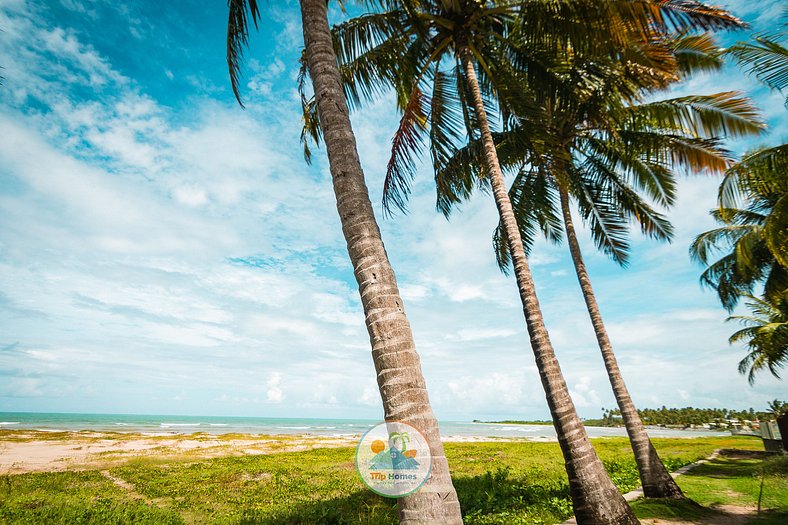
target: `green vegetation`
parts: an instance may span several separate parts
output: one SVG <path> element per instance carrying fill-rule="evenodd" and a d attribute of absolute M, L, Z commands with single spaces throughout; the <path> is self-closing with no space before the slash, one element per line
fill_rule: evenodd
<path fill-rule="evenodd" d="M 788 180 L 784 175 L 788 170 L 788 143 L 768 148 L 758 148 L 746 154 L 741 161 L 728 168 L 718 191 L 718 207 L 709 212 L 719 226 L 699 235 L 690 247 L 691 255 L 707 267 L 701 275 L 701 283 L 715 289 L 723 306 L 731 313 L 742 297 L 751 314 L 730 316 L 728 321 L 737 321 L 744 327 L 730 335 L 729 343 L 745 343 L 748 354 L 739 363 L 739 373 L 747 374 L 749 382 L 753 383 L 758 372 L 768 369 L 775 377 L 788 362 Z M 752 75 L 771 89 L 782 90 L 788 86 L 788 50 L 784 45 L 788 27 L 788 7 L 776 32 L 756 35 L 753 42 L 740 42 L 727 51 Z M 760 296 L 752 295 L 760 288 Z"/>
<path fill-rule="evenodd" d="M 748 421 L 773 421 L 775 417 L 785 411 L 788 403 L 777 400 L 770 402 L 768 411 L 756 411 L 752 408 L 745 410 L 734 410 L 723 408 L 696 408 L 692 407 L 676 408 L 668 408 L 664 406 L 657 409 L 639 409 L 638 413 L 642 421 L 648 425 L 688 426 L 693 425 L 710 424 L 727 429 L 729 420 Z M 592 426 L 613 427 L 624 426 L 618 409 L 603 409 L 603 414 L 601 418 L 584 420 L 585 426 Z M 474 420 L 481 423 L 545 425 L 551 425 L 552 421 L 536 420 L 531 421 L 523 420 L 482 421 Z"/>
<path fill-rule="evenodd" d="M 718 458 L 697 467 L 679 479 L 682 490 L 694 501 L 703 506 L 694 505 L 690 502 L 678 502 L 658 500 L 639 500 L 632 504 L 640 518 L 685 519 L 693 519 L 713 517 L 721 513 L 708 507 L 724 505 L 735 505 L 763 509 L 761 513 L 751 522 L 755 525 L 776 525 L 788 522 L 788 458 L 777 456 L 767 456 L 763 453 L 734 450 L 726 450 Z"/>
<path fill-rule="evenodd" d="M 766 477 L 761 504 L 765 508 L 784 506 L 788 503 L 788 485 L 786 477 L 788 473 L 788 457 L 771 457 L 764 461 L 763 454 L 747 453 L 736 451 L 726 451 L 717 458 L 689 472 L 684 483 L 694 495 L 693 499 L 703 505 L 718 505 L 726 503 L 753 507 L 757 507 L 760 491 L 760 479 L 763 473 Z"/>
<path fill-rule="evenodd" d="M 63 524 L 80 523 L 103 524 L 177 524 L 183 522 L 177 512 L 169 509 L 162 509 L 131 498 L 98 471 L 43 473 L 27 475 L 0 476 L 0 524 Z"/>
<path fill-rule="evenodd" d="M 367 490 L 359 479 L 353 461 L 353 447 L 265 455 L 162 462 L 153 457 L 140 458 L 106 471 L 109 476 L 126 483 L 123 487 L 99 471 L 44 473 L 0 476 L 0 524 L 212 523 L 227 524 L 320 523 L 396 523 L 396 504 Z M 571 505 L 561 452 L 556 443 L 518 442 L 446 443 L 446 450 L 467 524 L 558 523 L 571 515 Z M 714 449 L 762 450 L 759 439 L 739 437 L 655 440 L 654 444 L 671 471 L 709 455 Z M 612 480 L 623 493 L 640 485 L 629 442 L 623 438 L 602 438 L 593 442 Z M 745 503 L 752 501 L 752 490 L 760 481 L 751 474 L 759 469 L 760 458 L 747 459 L 736 475 L 745 478 L 739 491 Z M 707 480 L 699 475 L 682 478 L 682 488 L 704 505 L 716 502 L 713 495 L 704 496 L 700 488 Z M 765 495 L 763 507 L 784 507 L 788 494 Z"/>
<path fill-rule="evenodd" d="M 770 411 L 756 411 L 752 408 L 745 410 L 734 410 L 723 408 L 696 408 L 692 407 L 676 408 L 669 408 L 663 407 L 656 409 L 639 409 L 638 413 L 645 424 L 650 425 L 659 425 L 682 426 L 709 424 L 723 428 L 730 426 L 729 421 L 773 421 L 784 409 L 785 403 L 775 400 L 769 403 Z M 618 409 L 607 410 L 603 408 L 603 415 L 601 419 L 593 419 L 585 420 L 586 426 L 624 426 Z"/>

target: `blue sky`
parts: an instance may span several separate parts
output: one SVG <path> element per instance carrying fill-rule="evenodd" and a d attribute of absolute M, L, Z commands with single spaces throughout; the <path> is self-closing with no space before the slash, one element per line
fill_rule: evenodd
<path fill-rule="evenodd" d="M 366 330 L 335 209 L 324 151 L 317 151 L 311 168 L 304 163 L 299 143 L 299 109 L 295 80 L 302 37 L 296 2 L 272 2 L 266 5 L 262 33 L 253 37 L 244 82 L 245 112 L 234 103 L 224 64 L 226 2 L 143 2 L 2 0 L 0 10 L 0 61 L 5 79 L 0 98 L 0 411 L 46 411 L 380 418 L 381 412 Z M 425 165 L 417 178 L 409 214 L 379 221 L 413 327 L 435 412 L 444 419 L 549 417 L 527 339 L 515 284 L 496 269 L 490 238 L 497 219 L 491 196 L 479 194 L 448 222 L 436 213 L 430 175 Z M 686 255 L 692 237 L 713 225 L 707 213 L 714 205 L 717 179 L 702 174 L 681 180 L 679 203 L 671 212 L 677 236 L 669 246 L 634 237 L 632 265 L 624 271 L 596 252 L 583 232 L 585 255 L 625 378 L 637 405 L 765 407 L 767 400 L 785 396 L 785 383 L 763 374 L 752 388 L 735 368 L 744 351 L 726 343 L 733 328 L 712 292 L 698 286 L 699 269 Z M 581 416 L 593 417 L 614 403 L 566 249 L 539 243 L 531 259 L 540 298 L 560 362 Z M 391 136 L 398 118 L 386 97 L 352 116 L 361 155 L 377 211 Z M 749 93 L 764 112 L 771 129 L 759 142 L 775 143 L 788 137 L 783 100 L 730 66 L 721 74 L 695 77 L 675 90 L 685 94 L 738 89 Z M 779 15 L 779 1 L 725 3 L 759 30 L 769 29 Z M 725 43 L 747 38 L 748 31 L 723 36 Z M 754 143 L 731 142 L 737 153 Z"/>

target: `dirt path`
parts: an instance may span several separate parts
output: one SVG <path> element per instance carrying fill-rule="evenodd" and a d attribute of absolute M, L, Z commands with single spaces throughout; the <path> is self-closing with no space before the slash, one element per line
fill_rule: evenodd
<path fill-rule="evenodd" d="M 640 519 L 642 525 L 654 525 L 658 524 L 663 525 L 744 525 L 752 518 L 756 515 L 756 508 L 731 505 L 722 505 L 712 508 L 717 511 L 714 515 L 694 521 L 681 520 L 655 519 Z"/>
<path fill-rule="evenodd" d="M 689 520 L 658 518 L 644 518 L 639 520 L 642 525 L 744 525 L 752 518 L 757 515 L 757 509 L 752 507 L 729 505 L 710 507 L 716 514 L 695 520 Z M 738 459 L 750 459 L 756 457 L 763 457 L 765 453 L 757 451 L 717 449 L 709 457 L 682 467 L 671 474 L 674 477 L 683 475 L 700 465 L 707 463 L 722 455 Z M 642 486 L 623 495 L 629 503 L 643 496 Z M 576 519 L 573 517 L 559 525 L 576 525 Z M 730 494 L 735 497 L 738 494 Z"/>
<path fill-rule="evenodd" d="M 133 485 L 118 477 L 113 475 L 108 470 L 102 470 L 101 474 L 122 490 L 131 498 L 145 501 L 149 505 L 154 504 L 142 495 L 138 493 Z"/>

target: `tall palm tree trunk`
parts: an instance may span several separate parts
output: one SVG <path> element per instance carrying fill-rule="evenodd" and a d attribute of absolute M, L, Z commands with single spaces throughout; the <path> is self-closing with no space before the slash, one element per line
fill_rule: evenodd
<path fill-rule="evenodd" d="M 661 461 L 650 440 L 627 389 L 616 360 L 611 343 L 608 337 L 584 262 L 572 220 L 568 192 L 564 189 L 560 189 L 560 200 L 569 249 L 587 308 L 604 361 L 608 376 L 630 440 L 643 488 L 645 497 L 684 499 L 682 492 Z"/>
<path fill-rule="evenodd" d="M 483 103 L 470 49 L 464 45 L 458 51 L 468 84 L 479 126 L 484 150 L 484 160 L 491 183 L 495 200 L 506 235 L 525 316 L 531 344 L 564 459 L 577 523 L 581 525 L 623 524 L 635 524 L 639 523 L 623 497 L 611 481 L 591 444 L 584 427 L 576 412 L 545 327 L 519 230 L 502 174 Z"/>
<path fill-rule="evenodd" d="M 419 429 L 428 440 L 432 457 L 432 470 L 429 480 L 415 494 L 399 499 L 400 524 L 427 523 L 462 524 L 460 506 L 451 479 L 436 420 L 431 407 L 409 323 L 405 313 L 393 270 L 388 259 L 376 221 L 358 155 L 328 24 L 326 0 L 300 0 L 308 69 L 312 80 L 327 151 L 340 220 L 358 285 L 372 347 L 372 355 L 377 373 L 377 379 L 387 421 L 403 421 Z"/>

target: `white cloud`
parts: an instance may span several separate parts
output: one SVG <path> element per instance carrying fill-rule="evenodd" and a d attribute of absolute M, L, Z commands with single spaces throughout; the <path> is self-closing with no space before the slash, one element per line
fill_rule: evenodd
<path fill-rule="evenodd" d="M 430 291 L 429 288 L 423 285 L 415 284 L 407 284 L 405 285 L 400 285 L 399 288 L 400 294 L 406 302 L 422 300 L 428 296 Z"/>
<path fill-rule="evenodd" d="M 495 329 L 473 328 L 471 329 L 463 329 L 458 331 L 456 339 L 460 341 L 474 341 L 488 339 L 506 338 L 519 333 L 512 329 Z"/>
<path fill-rule="evenodd" d="M 206 190 L 202 188 L 191 186 L 176 187 L 173 192 L 176 199 L 180 202 L 188 206 L 197 207 L 207 204 L 209 201 Z"/>
<path fill-rule="evenodd" d="M 266 383 L 267 388 L 266 395 L 268 401 L 276 403 L 280 403 L 283 401 L 284 397 L 283 391 L 281 387 L 281 374 L 273 372 Z"/>
<path fill-rule="evenodd" d="M 583 408 L 598 408 L 602 406 L 602 401 L 596 391 L 591 385 L 591 377 L 587 376 L 582 376 L 580 382 L 575 384 L 570 390 L 570 394 L 576 407 Z"/>
<path fill-rule="evenodd" d="M 62 28 L 57 27 L 50 30 L 39 30 L 33 40 L 42 43 L 42 50 L 51 53 L 60 59 L 76 65 L 77 69 L 70 68 L 70 70 L 84 73 L 83 82 L 93 85 L 102 86 L 109 82 L 125 83 L 128 79 L 113 70 L 106 60 L 97 53 L 91 46 L 81 44 L 74 34 Z"/>

